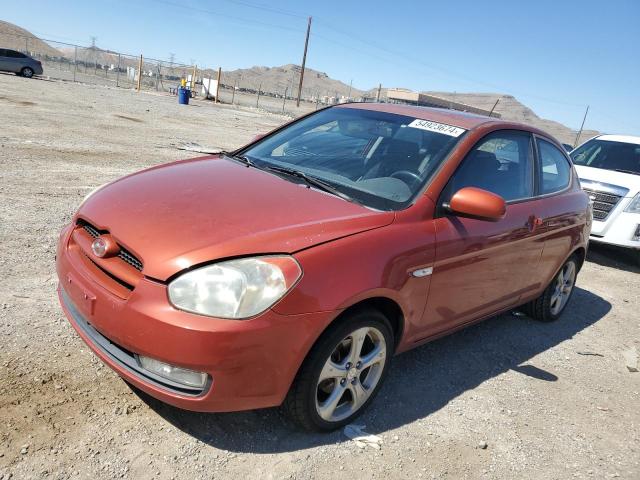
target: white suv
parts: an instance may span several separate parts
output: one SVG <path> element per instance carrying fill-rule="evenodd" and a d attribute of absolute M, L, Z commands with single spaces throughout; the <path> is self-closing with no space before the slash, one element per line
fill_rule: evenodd
<path fill-rule="evenodd" d="M 593 203 L 593 222 L 590 240 L 634 249 L 636 260 L 640 264 L 640 137 L 616 135 L 601 135 L 591 139 L 574 150 L 570 154 L 579 176 L 582 187 L 589 195 Z"/>

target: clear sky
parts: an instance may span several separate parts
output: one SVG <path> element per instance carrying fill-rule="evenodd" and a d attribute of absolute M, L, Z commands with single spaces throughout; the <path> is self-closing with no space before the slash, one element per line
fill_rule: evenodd
<path fill-rule="evenodd" d="M 274 66 L 301 62 L 307 16 L 314 16 L 307 65 L 361 89 L 369 89 L 380 83 L 388 87 L 465 92 L 497 92 L 512 94 L 540 115 L 578 129 L 587 104 L 591 107 L 585 128 L 640 135 L 640 0 L 537 0 L 533 2 L 513 0 L 401 1 L 357 0 L 108 0 L 104 1 L 70 0 L 0 0 L 0 19 L 12 22 L 43 38 L 87 45 L 95 35 L 98 47 L 165 60 L 174 52 L 177 61 L 227 69 L 259 65 Z"/>

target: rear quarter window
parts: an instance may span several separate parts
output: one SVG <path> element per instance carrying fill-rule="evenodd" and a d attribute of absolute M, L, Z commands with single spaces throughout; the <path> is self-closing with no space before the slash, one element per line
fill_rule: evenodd
<path fill-rule="evenodd" d="M 564 154 L 553 144 L 545 140 L 538 138 L 537 143 L 540 160 L 539 174 L 540 182 L 540 194 L 548 194 L 560 191 L 566 189 L 569 185 L 571 178 L 571 166 Z"/>

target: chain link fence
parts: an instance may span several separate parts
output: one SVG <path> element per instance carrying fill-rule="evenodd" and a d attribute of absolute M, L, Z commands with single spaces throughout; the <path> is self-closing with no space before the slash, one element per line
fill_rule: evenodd
<path fill-rule="evenodd" d="M 216 81 L 218 77 L 218 68 L 206 68 L 166 61 L 101 49 L 95 46 L 84 46 L 10 33 L 0 33 L 0 48 L 7 48 L 29 55 L 42 63 L 45 77 L 78 83 L 154 91 L 175 94 L 182 79 L 187 79 L 195 97 L 204 95 L 203 82 L 209 79 Z M 248 77 L 236 72 L 223 73 L 218 91 L 218 102 L 259 109 L 296 116 L 341 100 L 339 93 L 309 88 L 302 88 L 300 106 L 296 107 L 300 67 L 292 66 L 289 74 L 276 81 L 271 78 L 262 80 L 259 72 Z"/>
<path fill-rule="evenodd" d="M 0 48 L 8 48 L 22 52 L 41 62 L 44 70 L 43 75 L 57 79 L 91 84 L 129 88 L 137 88 L 140 77 L 140 89 L 170 92 L 179 84 L 181 78 L 186 78 L 193 69 L 191 65 L 172 64 L 158 60 L 101 49 L 95 46 L 87 47 L 50 40 L 45 40 L 14 34 L 0 33 Z"/>

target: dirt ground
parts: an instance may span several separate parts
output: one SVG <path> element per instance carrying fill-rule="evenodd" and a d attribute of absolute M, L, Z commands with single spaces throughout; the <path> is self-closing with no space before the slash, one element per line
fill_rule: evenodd
<path fill-rule="evenodd" d="M 286 117 L 197 101 L 181 108 L 173 97 L 61 82 L 30 80 L 0 73 L 0 478 L 295 478 L 478 478 L 497 479 L 640 478 L 640 374 L 628 371 L 622 352 L 640 347 L 640 271 L 619 251 L 594 247 L 580 275 L 576 293 L 560 322 L 544 325 L 519 316 L 502 315 L 395 358 L 386 385 L 359 423 L 384 440 L 380 450 L 359 447 L 341 433 L 311 434 L 298 431 L 274 409 L 230 414 L 199 414 L 178 410 L 136 393 L 89 351 L 63 316 L 55 295 L 54 248 L 58 233 L 86 193 L 94 187 L 144 167 L 199 154 L 175 148 L 191 141 L 208 148 L 233 148 L 282 123 Z"/>

